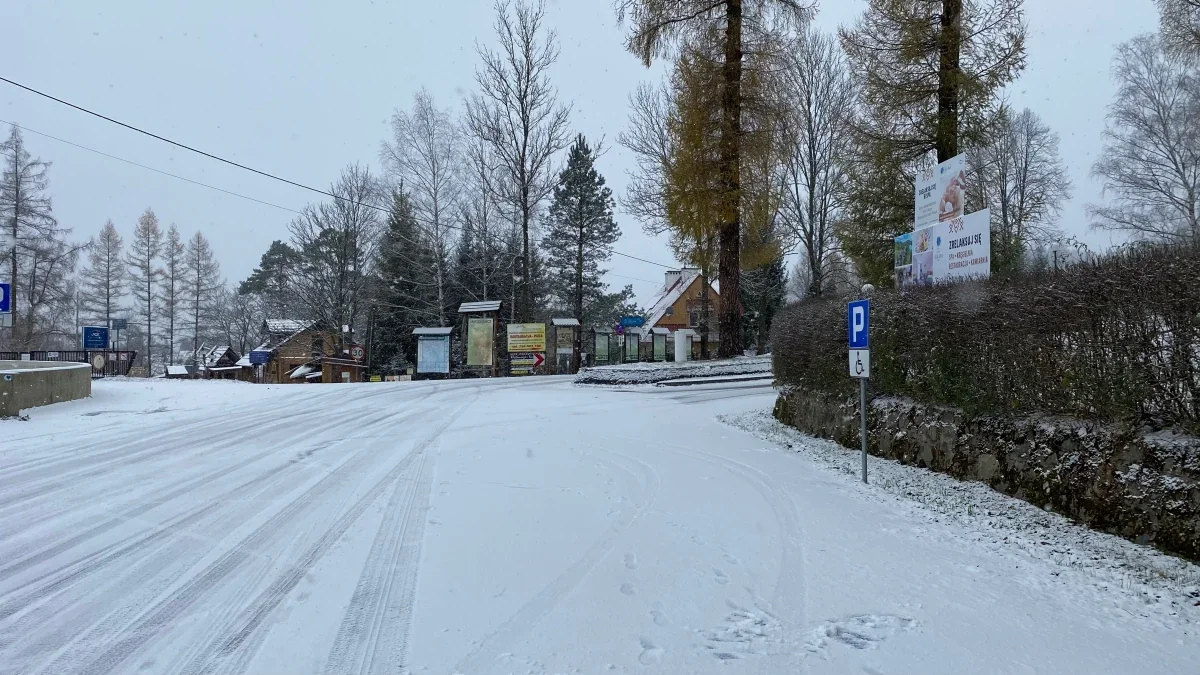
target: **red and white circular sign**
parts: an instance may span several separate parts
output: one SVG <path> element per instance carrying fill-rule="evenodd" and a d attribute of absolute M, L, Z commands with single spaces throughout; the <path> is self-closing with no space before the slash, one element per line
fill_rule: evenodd
<path fill-rule="evenodd" d="M 350 350 L 350 354 L 353 359 L 357 361 L 362 361 L 365 357 L 365 350 L 363 346 L 357 344 L 352 346 Z"/>

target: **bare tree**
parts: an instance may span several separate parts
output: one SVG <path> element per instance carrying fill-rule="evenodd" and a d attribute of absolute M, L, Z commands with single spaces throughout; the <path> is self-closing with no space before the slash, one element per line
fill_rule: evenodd
<path fill-rule="evenodd" d="M 786 64 L 783 98 L 785 103 L 780 138 L 784 190 L 779 215 L 781 222 L 805 259 L 804 269 L 809 276 L 805 283 L 805 295 L 819 296 L 824 292 L 826 276 L 832 269 L 827 260 L 837 248 L 833 224 L 841 216 L 845 195 L 847 153 L 852 141 L 855 92 L 844 57 L 834 38 L 811 28 L 796 34 L 794 48 Z"/>
<path fill-rule="evenodd" d="M 1155 0 L 1160 12 L 1160 32 L 1165 48 L 1180 54 L 1196 56 L 1200 55 L 1200 0 Z"/>
<path fill-rule="evenodd" d="M 92 320 L 103 321 L 104 326 L 110 326 L 124 296 L 127 282 L 127 271 L 123 257 L 123 240 L 111 220 L 106 222 L 98 238 L 89 244 L 88 263 L 82 272 L 82 287 L 84 310 Z"/>
<path fill-rule="evenodd" d="M 1027 108 L 1016 114 L 1006 109 L 999 117 L 997 131 L 984 146 L 972 149 L 969 158 L 975 178 L 971 184 L 979 193 L 977 199 L 979 207 L 991 208 L 993 257 L 1002 269 L 1016 269 L 1025 258 L 1025 254 L 1032 243 L 1048 241 L 1056 234 L 1052 223 L 1060 212 L 1062 203 L 1070 198 L 1072 186 L 1065 166 L 1058 152 L 1059 137 L 1033 112 Z"/>
<path fill-rule="evenodd" d="M 504 296 L 513 278 L 514 261 L 504 256 L 504 219 L 495 197 L 499 178 L 496 157 L 489 144 L 481 139 L 473 138 L 465 148 L 461 177 L 462 191 L 459 205 L 462 230 L 458 243 L 455 270 L 458 292 L 462 298 L 472 300 L 491 300 Z"/>
<path fill-rule="evenodd" d="M 294 284 L 297 301 L 310 318 L 339 333 L 342 341 L 338 353 L 347 348 L 343 326 L 354 329 L 362 318 L 382 230 L 382 219 L 378 210 L 379 185 L 366 167 L 352 165 L 343 170 L 341 178 L 328 190 L 337 197 L 331 202 L 308 206 L 289 226 L 292 236 L 292 245 L 298 254 Z"/>
<path fill-rule="evenodd" d="M 620 201 L 623 210 L 637 219 L 651 235 L 669 231 L 668 212 L 668 177 L 672 158 L 675 154 L 674 141 L 670 132 L 668 120 L 673 104 L 670 90 L 666 83 L 655 85 L 643 83 L 629 96 L 630 113 L 627 128 L 618 135 L 618 142 L 634 154 L 635 168 L 630 173 L 625 193 Z"/>
<path fill-rule="evenodd" d="M 61 228 L 54 217 L 50 198 L 47 193 L 49 163 L 33 158 L 26 149 L 20 129 L 13 124 L 7 140 L 0 144 L 0 228 L 0 253 L 6 256 L 9 276 L 12 325 L 7 341 L 12 349 L 29 348 L 55 330 L 53 307 L 66 302 L 65 293 L 81 246 L 66 244 L 65 239 L 70 230 Z"/>
<path fill-rule="evenodd" d="M 162 248 L 162 262 L 160 286 L 157 292 L 158 312 L 161 320 L 166 324 L 163 336 L 166 342 L 165 358 L 168 364 L 175 365 L 177 322 L 181 324 L 186 272 L 186 250 L 176 225 L 172 224 L 168 229 L 165 243 Z"/>
<path fill-rule="evenodd" d="M 256 340 L 263 315 L 262 310 L 262 297 L 253 293 L 240 293 L 233 289 L 222 287 L 217 296 L 215 322 L 222 340 L 241 356 L 247 355 L 257 344 Z"/>
<path fill-rule="evenodd" d="M 183 268 L 183 294 L 185 311 L 192 321 L 192 360 L 195 364 L 201 341 L 201 336 L 211 330 L 216 318 L 219 295 L 224 286 L 219 265 L 215 259 L 211 246 L 201 232 L 197 231 L 188 241 L 185 248 Z"/>
<path fill-rule="evenodd" d="M 153 341 L 153 319 L 157 283 L 163 271 L 155 265 L 162 245 L 162 234 L 158 219 L 151 209 L 147 208 L 138 221 L 135 231 L 134 240 L 126 259 L 130 274 L 130 285 L 136 303 L 135 310 L 145 328 L 143 358 L 147 375 L 153 375 L 153 361 L 152 357 Z"/>
<path fill-rule="evenodd" d="M 395 111 L 392 120 L 393 139 L 382 146 L 381 159 L 392 176 L 408 191 L 414 215 L 422 229 L 426 240 L 433 249 L 431 279 L 435 286 L 431 297 L 436 298 L 436 314 L 441 326 L 448 325 L 446 310 L 452 280 L 449 267 L 450 233 L 457 215 L 460 196 L 459 170 L 462 156 L 457 130 L 447 111 L 438 109 L 428 91 L 423 89 L 415 95 L 411 112 Z"/>
<path fill-rule="evenodd" d="M 554 157 L 568 145 L 569 108 L 559 104 L 557 91 L 549 82 L 548 72 L 559 56 L 556 31 L 544 28 L 545 8 L 544 0 L 528 3 L 519 1 L 514 8 L 505 0 L 497 3 L 495 26 L 499 47 L 498 51 L 481 46 L 477 47 L 482 63 L 475 76 L 479 91 L 467 101 L 467 123 L 473 135 L 489 144 L 495 156 L 500 176 L 496 183 L 498 200 L 512 211 L 514 221 L 519 222 L 522 240 L 517 316 L 523 319 L 531 318 L 534 311 L 533 267 L 530 230 L 540 204 L 549 197 L 554 188 Z"/>
<path fill-rule="evenodd" d="M 1093 167 L 1092 173 L 1103 180 L 1105 195 L 1111 198 L 1109 205 L 1089 207 L 1089 213 L 1098 227 L 1129 232 L 1138 237 L 1155 240 L 1198 239 L 1200 234 L 1200 93 L 1196 70 L 1187 57 L 1164 50 L 1160 39 L 1153 35 L 1143 35 L 1119 46 L 1114 61 L 1113 71 L 1118 84 L 1117 97 L 1109 107 L 1105 146 Z"/>

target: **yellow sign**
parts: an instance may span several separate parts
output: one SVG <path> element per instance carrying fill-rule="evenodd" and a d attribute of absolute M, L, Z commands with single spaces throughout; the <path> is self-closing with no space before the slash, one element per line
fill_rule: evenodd
<path fill-rule="evenodd" d="M 373 375 L 371 376 L 370 377 L 370 382 L 382 382 L 383 380 L 382 376 L 378 375 Z"/>
<path fill-rule="evenodd" d="M 544 323 L 525 323 L 523 324 L 507 324 L 508 352 L 546 352 L 546 328 Z"/>

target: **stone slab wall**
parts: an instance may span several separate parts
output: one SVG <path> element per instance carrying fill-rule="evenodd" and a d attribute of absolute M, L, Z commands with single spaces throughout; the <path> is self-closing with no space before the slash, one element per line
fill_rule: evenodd
<path fill-rule="evenodd" d="M 1131 429 L 1053 418 L 964 417 L 960 411 L 885 397 L 868 404 L 868 445 L 870 454 L 926 468 L 962 479 L 985 482 L 996 490 L 1065 515 L 1086 525 L 1195 560 L 1200 560 L 1200 439 L 1165 430 Z M 807 433 L 857 449 L 859 444 L 857 400 L 792 388 L 781 393 L 774 409 L 775 418 Z"/>

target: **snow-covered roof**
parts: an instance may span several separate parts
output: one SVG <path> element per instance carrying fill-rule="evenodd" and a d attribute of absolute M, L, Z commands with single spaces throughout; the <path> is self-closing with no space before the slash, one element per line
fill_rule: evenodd
<path fill-rule="evenodd" d="M 655 326 L 650 329 L 653 334 L 660 335 L 668 335 L 670 332 L 670 330 L 664 327 L 659 327 Z"/>
<path fill-rule="evenodd" d="M 235 366 L 208 367 L 207 370 L 213 372 L 223 372 L 240 370 L 240 366 L 234 365 Z"/>
<path fill-rule="evenodd" d="M 200 358 L 202 364 L 210 369 L 217 364 L 222 357 L 232 348 L 227 345 L 220 345 L 207 350 Z"/>
<path fill-rule="evenodd" d="M 413 330 L 413 335 L 450 335 L 452 332 L 452 328 L 448 327 L 437 327 L 425 328 L 417 328 Z"/>
<path fill-rule="evenodd" d="M 305 330 L 311 326 L 312 322 L 294 319 L 266 319 L 264 322 L 269 333 L 296 333 Z"/>
<path fill-rule="evenodd" d="M 185 376 L 189 374 L 186 366 L 182 365 L 168 365 L 166 368 L 166 373 L 169 375 L 178 375 Z"/>
<path fill-rule="evenodd" d="M 572 327 L 580 326 L 580 322 L 574 318 L 554 318 L 552 321 L 553 326 Z"/>
<path fill-rule="evenodd" d="M 501 301 L 496 300 L 494 301 L 465 302 L 460 305 L 458 313 L 470 313 L 493 312 L 498 311 L 501 305 Z"/>
<path fill-rule="evenodd" d="M 648 312 L 647 326 L 655 326 L 666 314 L 667 310 L 675 304 L 687 289 L 691 287 L 700 275 L 700 270 L 696 268 L 685 268 L 677 272 L 668 273 L 668 282 L 655 298 Z M 714 292 L 719 296 L 719 292 L 715 284 L 710 284 Z"/>
<path fill-rule="evenodd" d="M 237 361 L 236 366 L 239 367 L 251 367 L 254 365 L 249 362 L 249 354 L 243 356 Z"/>

